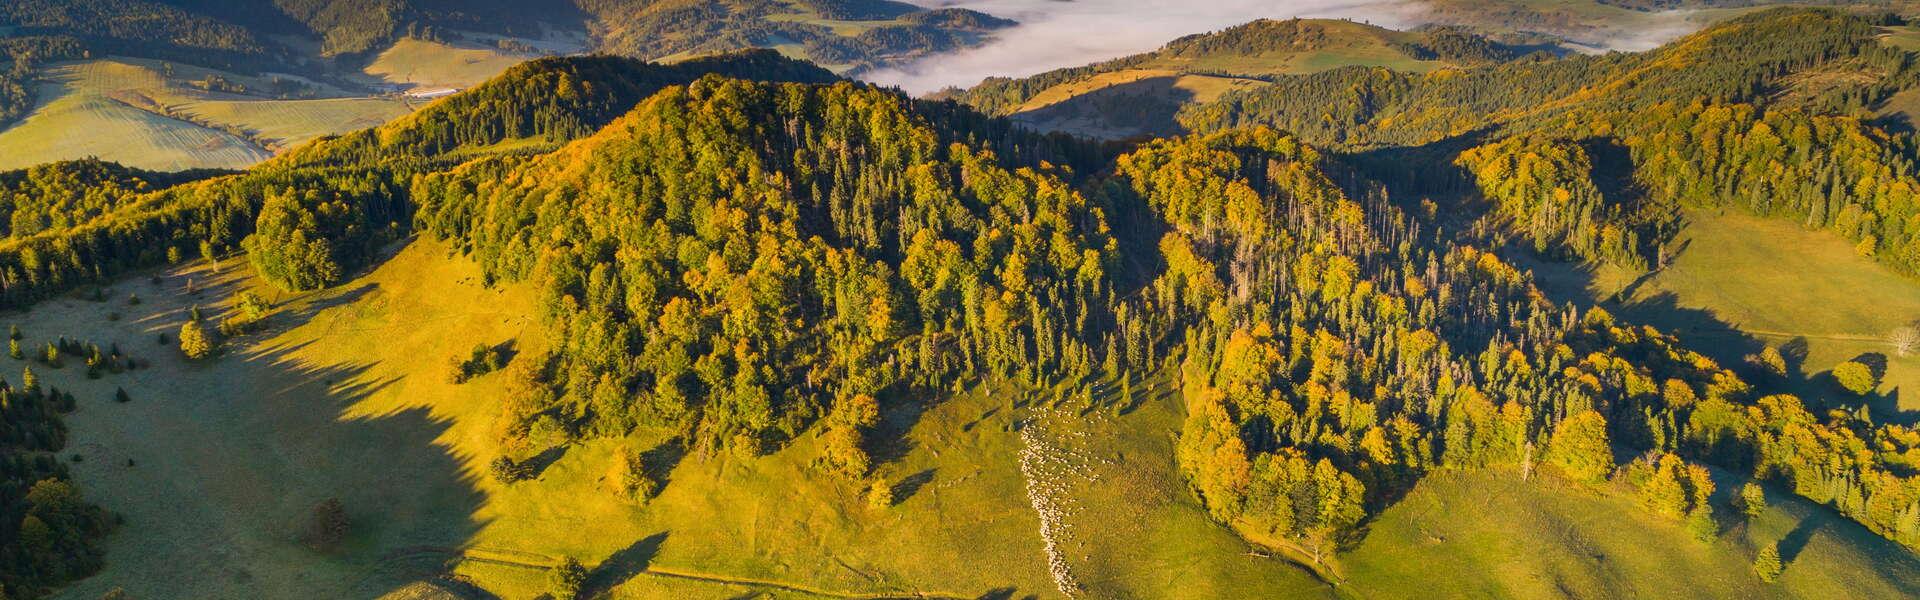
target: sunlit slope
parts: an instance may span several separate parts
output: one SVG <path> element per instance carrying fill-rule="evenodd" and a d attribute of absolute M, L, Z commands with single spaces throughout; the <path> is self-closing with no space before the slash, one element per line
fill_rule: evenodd
<path fill-rule="evenodd" d="M 563 446 L 537 479 L 506 487 L 486 476 L 493 413 L 501 393 L 497 375 L 454 386 L 445 380 L 446 361 L 476 344 L 512 343 L 517 353 L 538 352 L 537 310 L 519 288 L 484 289 L 476 269 L 434 242 L 411 245 L 365 277 L 320 294 L 286 299 L 267 333 L 240 338 L 218 360 L 190 365 L 154 337 L 174 331 L 195 304 L 213 318 L 229 290 L 255 285 L 240 262 L 215 275 L 198 266 L 173 272 L 156 285 L 143 279 L 112 285 L 108 301 L 56 300 L 15 318 L 31 342 L 57 335 L 121 344 L 154 367 L 109 379 L 87 381 L 79 368 L 37 369 L 48 384 L 77 391 L 82 408 L 71 417 L 76 476 L 90 496 L 128 519 L 109 539 L 107 569 L 62 593 L 61 598 L 90 598 L 118 586 L 140 597 L 306 596 L 371 597 L 389 592 L 422 593 L 450 576 L 505 597 L 531 597 L 545 590 L 546 569 L 565 556 L 621 573 L 614 597 L 732 597 L 750 591 L 812 590 L 825 594 L 915 594 L 969 598 L 997 591 L 1046 596 L 1053 587 L 1022 461 L 1030 442 L 1044 459 L 1042 488 L 1066 515 L 1056 535 L 1082 585 L 1103 596 L 1209 598 L 1231 590 L 1262 590 L 1267 597 L 1326 597 L 1325 587 L 1284 561 L 1249 557 L 1246 544 L 1207 520 L 1166 457 L 1180 406 L 1163 388 L 1142 386 L 1138 407 L 1105 385 L 1097 408 L 1038 403 L 998 385 L 888 411 L 879 474 L 898 486 L 894 507 L 869 508 L 862 488 L 812 465 L 820 451 L 812 434 L 773 455 L 749 460 L 730 455 L 680 457 L 661 495 L 642 507 L 606 491 L 603 479 L 619 446 L 655 451 L 665 430 Z M 300 521 L 315 502 L 339 497 L 354 523 L 350 542 L 337 554 L 320 554 L 296 542 Z M 134 394 L 131 404 L 111 402 L 116 385 Z"/>
<path fill-rule="evenodd" d="M 59 160 L 93 156 L 136 167 L 157 170 L 177 170 L 201 167 L 238 168 L 263 160 L 269 153 L 238 135 L 151 113 L 130 103 L 141 90 L 158 82 L 146 69 L 123 63 L 109 61 L 72 64 L 49 69 L 38 89 L 36 108 L 19 122 L 0 131 L 0 169 L 14 169 Z"/>
<path fill-rule="evenodd" d="M 147 169 L 244 168 L 313 138 L 376 126 L 411 111 L 402 99 L 358 96 L 327 85 L 303 81 L 299 84 L 312 99 L 281 99 L 272 95 L 273 80 L 160 61 L 116 57 L 57 65 L 42 74 L 34 109 L 25 118 L 0 132 L 0 169 L 13 169 L 60 160 L 94 157 Z M 209 81 L 222 81 L 246 88 L 243 92 L 195 87 Z"/>
<path fill-rule="evenodd" d="M 1428 477 L 1375 521 L 1357 548 L 1339 559 L 1350 590 L 1359 597 L 1383 599 L 1453 597 L 1492 598 L 1901 598 L 1920 593 L 1920 558 L 1861 527 L 1776 488 L 1768 491 L 1768 511 L 1751 523 L 1724 506 L 1741 481 L 1723 477 L 1719 483 L 1719 538 L 1711 542 L 1696 541 L 1679 521 L 1660 518 L 1643 507 L 1630 486 L 1610 484 L 1591 489 L 1548 476 L 1524 481 L 1518 471 L 1442 472 Z M 1765 585 L 1749 571 L 1759 545 L 1780 542 L 1787 565 L 1779 583 Z"/>
<path fill-rule="evenodd" d="M 1637 283 L 1611 268 L 1578 275 L 1559 265 L 1541 269 L 1550 289 L 1604 299 L 1622 291 L 1626 316 L 1671 331 L 1717 359 L 1736 365 L 1765 345 L 1780 347 L 1788 359 L 1795 393 L 1809 399 L 1823 399 L 1845 407 L 1861 401 L 1836 389 L 1824 375 L 1837 363 L 1858 358 L 1886 365 L 1877 397 L 1869 400 L 1880 410 L 1920 411 L 1920 356 L 1901 356 L 1890 340 L 1893 331 L 1920 321 L 1920 281 L 1902 276 L 1856 252 L 1852 246 L 1827 233 L 1803 229 L 1792 222 L 1724 212 L 1694 210 L 1687 215 L 1688 224 L 1673 245 L 1680 250 L 1670 265 Z"/>

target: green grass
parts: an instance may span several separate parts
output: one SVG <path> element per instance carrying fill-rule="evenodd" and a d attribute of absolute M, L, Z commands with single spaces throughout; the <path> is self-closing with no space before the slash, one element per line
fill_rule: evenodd
<path fill-rule="evenodd" d="M 390 83 L 404 84 L 417 89 L 454 88 L 467 88 L 484 81 L 529 58 L 491 48 L 452 45 L 409 38 L 403 38 L 381 53 L 364 69 L 365 73 Z"/>
<path fill-rule="evenodd" d="M 532 598 L 544 591 L 546 568 L 565 555 L 605 569 L 612 598 L 828 597 L 833 595 L 1056 596 L 1021 457 L 1029 442 L 1040 451 L 1041 496 L 1062 509 L 1054 541 L 1088 598 L 1535 596 L 1554 595 L 1662 597 L 1693 592 L 1720 598 L 1856 588 L 1865 597 L 1893 597 L 1913 580 L 1913 558 L 1826 511 L 1776 497 L 1777 508 L 1751 530 L 1729 522 L 1729 534 L 1713 546 L 1696 544 L 1616 490 L 1590 491 L 1543 479 L 1523 484 L 1499 473 L 1438 473 L 1380 516 L 1355 551 L 1336 559 L 1344 580 L 1332 590 L 1304 570 L 1256 549 L 1205 517 L 1172 461 L 1172 446 L 1184 409 L 1167 381 L 1137 383 L 1128 399 L 1111 383 L 1097 383 L 1093 408 L 992 384 L 947 397 L 890 401 L 873 445 L 880 476 L 899 487 L 894 507 L 868 508 L 861 485 L 815 468 L 819 440 L 811 433 L 766 457 L 691 454 L 679 462 L 660 495 L 644 506 L 616 498 L 601 481 L 618 446 L 652 450 L 667 436 L 658 430 L 567 445 L 537 479 L 506 487 L 483 475 L 495 454 L 489 432 L 503 383 L 494 374 L 455 386 L 444 379 L 446 360 L 474 344 L 512 342 L 520 353 L 539 352 L 545 339 L 526 288 L 482 288 L 478 269 L 434 242 L 415 242 L 371 272 L 331 291 L 295 296 L 267 292 L 280 306 L 267 331 L 230 342 L 225 357 L 189 364 L 153 336 L 175 330 L 191 305 L 216 314 L 231 289 L 258 285 L 235 260 L 214 274 L 198 266 L 114 285 L 106 303 L 61 298 L 6 319 L 21 324 L 30 347 L 59 335 L 121 345 L 153 368 L 87 381 L 79 367 L 35 368 L 45 383 L 76 392 L 80 409 L 68 417 L 75 479 L 89 496 L 127 519 L 107 540 L 107 569 L 57 595 L 79 600 L 122 586 L 136 597 L 250 597 L 439 598 L 470 585 L 504 598 Z M 323 555 L 297 544 L 295 531 L 310 506 L 330 496 L 342 499 L 355 526 L 341 551 Z M 1777 539 L 1797 530 L 1804 543 L 1777 589 L 1746 582 L 1747 539 Z M 131 404 L 111 402 L 120 385 L 133 394 Z"/>
<path fill-rule="evenodd" d="M 270 89 L 270 80 L 158 61 L 117 57 L 56 65 L 43 73 L 34 110 L 19 123 L 0 132 L 0 169 L 19 168 L 47 162 L 93 156 L 147 169 L 168 170 L 207 167 L 241 169 L 313 138 L 375 126 L 407 113 L 411 108 L 400 99 L 353 97 L 343 90 L 316 83 L 313 89 L 319 100 L 283 100 L 254 95 L 208 92 L 190 87 L 185 83 L 216 75 L 256 90 Z"/>
<path fill-rule="evenodd" d="M 1807 399 L 1857 405 L 1859 400 L 1839 395 L 1821 376 L 1835 364 L 1866 354 L 1883 354 L 1889 359 L 1880 392 L 1881 409 L 1920 410 L 1920 356 L 1898 357 L 1886 339 L 1894 329 L 1920 320 L 1920 281 L 1902 276 L 1854 252 L 1851 245 L 1827 232 L 1806 230 L 1789 221 L 1718 212 L 1692 211 L 1687 216 L 1689 223 L 1677 243 L 1687 245 L 1670 266 L 1636 287 L 1622 306 L 1609 306 L 1635 321 L 1651 324 L 1680 336 L 1689 346 L 1734 366 L 1761 344 L 1804 345 L 1804 358 L 1788 357 L 1796 373 L 1789 389 Z M 1606 297 L 1630 285 L 1627 274 L 1604 269 L 1587 275 L 1543 264 L 1541 282 L 1556 293 Z"/>
<path fill-rule="evenodd" d="M 1360 547 L 1341 557 L 1349 591 L 1365 599 L 1409 598 L 1901 598 L 1920 593 L 1920 558 L 1821 507 L 1788 496 L 1783 490 L 1769 489 L 1769 510 L 1750 524 L 1728 506 L 1727 490 L 1737 489 L 1739 481 L 1722 478 L 1715 501 L 1722 534 L 1710 544 L 1693 539 L 1679 522 L 1661 518 L 1642 507 L 1623 484 L 1588 488 L 1546 475 L 1523 482 L 1516 471 L 1441 472 L 1427 477 L 1408 496 L 1375 519 Z M 1784 540 L 1788 565 L 1779 584 L 1764 584 L 1749 571 L 1759 544 Z"/>
<path fill-rule="evenodd" d="M 212 100 L 188 102 L 178 106 L 180 110 L 196 119 L 240 127 L 275 150 L 290 148 L 322 136 L 335 135 L 378 126 L 408 113 L 412 108 L 402 100 L 387 98 L 335 98 L 308 100 L 245 101 Z"/>
<path fill-rule="evenodd" d="M 241 168 L 269 157 L 268 153 L 240 136 L 143 111 L 128 102 L 144 102 L 149 95 L 140 92 L 158 84 L 157 74 L 132 64 L 115 61 L 92 61 L 59 65 L 48 70 L 37 88 L 36 108 L 22 120 L 0 132 L 0 169 L 16 169 L 52 161 L 93 156 L 147 169 L 174 170 L 197 167 Z"/>

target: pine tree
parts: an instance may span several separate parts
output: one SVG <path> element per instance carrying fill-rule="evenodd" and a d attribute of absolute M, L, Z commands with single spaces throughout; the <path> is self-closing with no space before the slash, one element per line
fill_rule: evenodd
<path fill-rule="evenodd" d="M 585 581 L 587 576 L 586 570 L 577 560 L 571 557 L 567 557 L 549 573 L 549 595 L 556 600 L 570 600 L 576 597 Z"/>
<path fill-rule="evenodd" d="M 1752 567 L 1757 576 L 1763 581 L 1769 583 L 1775 583 L 1783 571 L 1784 567 L 1777 543 L 1770 543 L 1762 546 L 1753 563 Z"/>
<path fill-rule="evenodd" d="M 1740 491 L 1740 507 L 1748 519 L 1758 518 L 1765 510 L 1767 506 L 1764 490 L 1757 482 L 1750 481 L 1743 485 Z"/>
<path fill-rule="evenodd" d="M 131 399 L 127 392 L 122 388 L 117 388 L 114 397 L 115 401 L 119 403 L 125 403 L 130 402 Z"/>
<path fill-rule="evenodd" d="M 1595 411 L 1588 410 L 1571 415 L 1555 428 L 1549 444 L 1549 460 L 1561 468 L 1572 478 L 1587 483 L 1598 483 L 1605 480 L 1614 467 L 1610 445 L 1608 441 L 1605 418 Z"/>
<path fill-rule="evenodd" d="M 215 350 L 215 346 L 201 324 L 197 321 L 191 321 L 182 325 L 178 333 L 180 349 L 188 359 L 197 360 L 211 356 Z"/>
<path fill-rule="evenodd" d="M 9 356 L 16 360 L 24 360 L 24 353 L 20 346 L 19 339 L 9 340 Z"/>

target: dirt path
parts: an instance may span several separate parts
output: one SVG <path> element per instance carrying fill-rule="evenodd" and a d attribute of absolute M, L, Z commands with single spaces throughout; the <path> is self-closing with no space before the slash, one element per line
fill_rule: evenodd
<path fill-rule="evenodd" d="M 976 596 L 931 592 L 902 592 L 878 593 L 835 591 L 789 582 L 722 575 L 649 565 L 635 575 L 748 587 L 852 600 L 970 600 Z M 560 559 L 536 553 L 513 550 L 489 548 L 458 549 L 445 547 L 420 546 L 398 549 L 387 556 L 388 561 L 417 559 L 427 555 L 442 555 L 449 561 L 462 561 L 542 571 L 550 570 L 560 564 Z"/>

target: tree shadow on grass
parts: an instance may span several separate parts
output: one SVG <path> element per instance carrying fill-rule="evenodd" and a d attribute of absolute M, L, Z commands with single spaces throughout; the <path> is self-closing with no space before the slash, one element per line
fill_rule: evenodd
<path fill-rule="evenodd" d="M 100 503 L 126 517 L 126 525 L 108 538 L 106 570 L 62 592 L 71 597 L 90 597 L 119 586 L 136 597 L 222 597 L 244 592 L 261 596 L 371 597 L 412 582 L 436 580 L 445 571 L 447 550 L 465 545 L 484 525 L 473 516 L 485 502 L 468 457 L 448 446 L 449 419 L 393 394 L 406 376 L 381 373 L 376 361 L 323 359 L 310 340 L 240 341 L 229 341 L 230 352 L 209 360 L 188 362 L 174 352 L 152 351 L 156 367 L 85 383 L 147 390 L 145 403 L 120 404 L 101 394 L 77 432 L 105 467 L 86 476 Z M 299 544 L 297 534 L 316 502 L 338 497 L 351 521 L 346 540 L 334 553 L 320 555 Z M 122 347 L 132 347 L 127 338 L 178 328 L 195 299 L 185 294 L 143 294 L 142 317 L 117 326 Z M 305 307 L 274 316 L 288 331 L 306 324 L 322 311 Z M 130 435 L 113 425 L 134 418 L 146 430 Z M 361 297 L 373 287 L 366 285 L 330 299 Z M 78 369 L 48 376 L 53 380 L 79 377 Z M 182 529 L 208 532 L 206 537 L 179 535 Z"/>
<path fill-rule="evenodd" d="M 520 466 L 525 470 L 527 479 L 532 480 L 537 479 L 551 466 L 559 461 L 566 453 L 568 447 L 563 444 L 553 446 L 521 462 Z"/>
<path fill-rule="evenodd" d="M 661 532 L 638 540 L 626 548 L 616 552 L 596 566 L 588 575 L 577 596 L 582 599 L 595 599 L 607 597 L 614 589 L 636 576 L 646 571 L 651 561 L 658 553 L 668 536 L 668 532 Z"/>
<path fill-rule="evenodd" d="M 897 505 L 903 503 L 913 496 L 921 489 L 935 478 L 936 469 L 925 469 L 902 479 L 892 487 L 893 503 Z"/>

